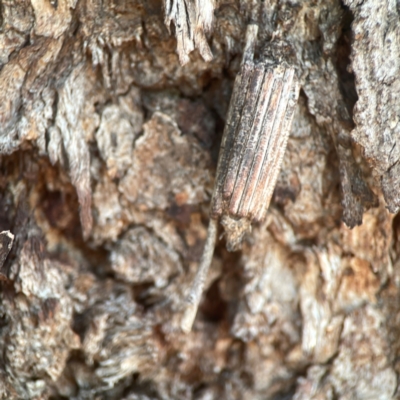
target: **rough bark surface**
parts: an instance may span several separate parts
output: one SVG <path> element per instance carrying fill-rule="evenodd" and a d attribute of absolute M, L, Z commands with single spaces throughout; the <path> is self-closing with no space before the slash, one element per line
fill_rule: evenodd
<path fill-rule="evenodd" d="M 320 0 L 225 1 L 157 0 L 0 0 L 0 399 L 122 399 L 127 400 L 186 399 L 400 399 L 398 378 L 400 371 L 400 224 L 394 213 L 400 209 L 400 130 L 398 106 L 400 89 L 400 25 L 398 4 L 393 0 L 382 1 Z M 183 300 L 192 280 L 204 244 L 218 151 L 234 79 L 239 69 L 246 27 L 250 21 L 259 23 L 259 41 L 255 52 L 271 54 L 275 42 L 287 42 L 293 49 L 293 62 L 298 68 L 301 90 L 287 149 L 266 222 L 253 227 L 239 251 L 228 253 L 223 237 L 217 247 L 202 303 L 191 334 L 183 334 L 179 328 Z M 197 12 L 201 4 L 207 4 L 207 16 Z M 177 7 L 187 7 L 190 13 L 176 14 Z"/>

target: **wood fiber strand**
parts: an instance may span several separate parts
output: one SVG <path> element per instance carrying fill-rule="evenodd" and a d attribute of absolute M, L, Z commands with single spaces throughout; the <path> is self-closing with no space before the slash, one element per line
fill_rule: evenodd
<path fill-rule="evenodd" d="M 292 121 L 294 115 L 294 111 L 297 103 L 298 95 L 298 85 L 296 81 L 295 84 L 292 83 L 292 90 L 290 91 L 290 95 L 281 130 L 282 133 L 280 142 L 278 145 L 281 150 L 277 155 L 278 159 L 276 161 L 278 168 L 274 172 L 274 174 L 271 179 L 272 184 L 265 188 L 266 192 L 265 196 L 265 200 L 261 205 L 260 212 L 255 215 L 255 220 L 260 221 L 264 219 L 273 193 L 278 175 L 280 171 L 283 158 L 289 137 Z M 296 79 L 295 75 L 293 78 Z"/>
<path fill-rule="evenodd" d="M 210 216 L 215 218 L 221 215 L 223 211 L 223 204 L 222 193 L 224 181 L 224 178 L 228 169 L 230 154 L 235 142 L 235 133 L 242 115 L 242 111 L 245 100 L 250 78 L 254 65 L 252 62 L 245 62 L 236 78 L 227 114 L 226 123 L 220 147 L 220 153 L 218 162 L 217 173 L 213 195 Z"/>
<path fill-rule="evenodd" d="M 260 87 L 262 83 L 264 75 L 264 69 L 262 65 L 256 65 L 252 73 L 244 107 L 243 110 L 241 119 L 236 132 L 234 145 L 230 156 L 229 165 L 223 189 L 223 195 L 224 199 L 230 199 L 233 191 L 241 160 L 243 156 L 243 150 L 246 145 L 248 137 L 248 132 L 254 118 L 254 109 L 259 93 Z"/>
<path fill-rule="evenodd" d="M 288 102 L 292 91 L 292 85 L 294 73 L 294 69 L 287 69 L 284 76 L 282 93 L 271 134 L 271 139 L 268 151 L 265 155 L 262 171 L 259 177 L 257 196 L 253 198 L 253 203 L 252 210 L 256 212 L 252 215 L 258 221 L 264 218 L 263 212 L 267 210 L 274 189 L 275 183 L 279 173 L 282 159 L 286 149 L 287 137 L 289 133 L 282 130 L 283 124 L 288 106 Z"/>
<path fill-rule="evenodd" d="M 260 135 L 250 173 L 248 179 L 248 184 L 245 191 L 244 196 L 240 209 L 240 214 L 249 216 L 254 213 L 256 203 L 254 202 L 254 198 L 258 196 L 260 189 L 260 177 L 264 167 L 269 168 L 270 165 L 265 166 L 265 160 L 269 153 L 271 145 L 270 144 L 272 139 L 274 122 L 276 120 L 276 116 L 279 107 L 283 85 L 282 81 L 283 73 L 281 69 L 276 69 L 273 71 L 274 77 L 274 81 L 271 98 L 263 121 Z"/>
<path fill-rule="evenodd" d="M 249 180 L 248 180 L 253 162 L 256 155 L 257 147 L 258 142 L 262 133 L 262 128 L 263 122 L 270 100 L 274 81 L 274 77 L 272 71 L 267 71 L 264 77 L 264 81 L 259 93 L 258 101 L 255 107 L 255 115 L 247 143 L 238 172 L 233 193 L 230 202 L 229 212 L 234 215 L 239 215 L 239 207 L 249 185 Z M 244 214 L 239 216 L 245 216 Z"/>

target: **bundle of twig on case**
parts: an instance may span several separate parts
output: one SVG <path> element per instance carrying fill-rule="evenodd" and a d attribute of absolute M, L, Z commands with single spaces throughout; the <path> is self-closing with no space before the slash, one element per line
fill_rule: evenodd
<path fill-rule="evenodd" d="M 254 61 L 253 57 L 258 28 L 256 24 L 248 25 L 246 36 L 246 44 L 239 73 L 236 78 L 230 103 L 220 150 L 216 179 L 211 204 L 210 221 L 204 251 L 197 272 L 186 301 L 184 314 L 181 323 L 181 329 L 187 333 L 191 330 L 201 297 L 216 242 L 219 218 L 226 231 L 228 250 L 236 247 L 241 241 L 245 232 L 249 230 L 252 222 L 259 222 L 265 218 L 284 155 L 291 126 L 293 116 L 299 93 L 299 87 L 294 67 L 284 61 L 264 60 Z"/>

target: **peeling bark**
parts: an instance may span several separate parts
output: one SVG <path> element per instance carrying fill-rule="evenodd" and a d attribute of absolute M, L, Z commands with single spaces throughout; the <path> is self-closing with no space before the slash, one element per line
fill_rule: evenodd
<path fill-rule="evenodd" d="M 399 76 L 399 14 L 396 2 L 352 1 L 227 1 L 89 0 L 43 1 L 1 0 L 0 11 L 0 398 L 9 399 L 347 399 L 387 399 L 399 397 L 400 225 L 396 213 L 399 208 L 398 84 Z M 281 45 L 291 49 L 291 62 L 298 70 L 301 90 L 283 164 L 265 222 L 252 227 L 239 251 L 228 253 L 221 233 L 192 333 L 185 334 L 179 329 L 184 300 L 203 251 L 218 153 L 234 80 L 240 68 L 247 23 L 260 26 L 256 54 L 270 54 Z"/>

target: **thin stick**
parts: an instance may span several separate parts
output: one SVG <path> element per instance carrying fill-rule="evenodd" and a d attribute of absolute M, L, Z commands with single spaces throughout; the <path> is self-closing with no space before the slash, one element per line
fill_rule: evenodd
<path fill-rule="evenodd" d="M 181 329 L 186 333 L 190 332 L 198 309 L 208 272 L 212 260 L 217 236 L 218 224 L 218 220 L 216 219 L 210 218 L 210 220 L 204 249 L 198 269 L 188 296 L 186 300 L 186 307 L 181 323 Z"/>

